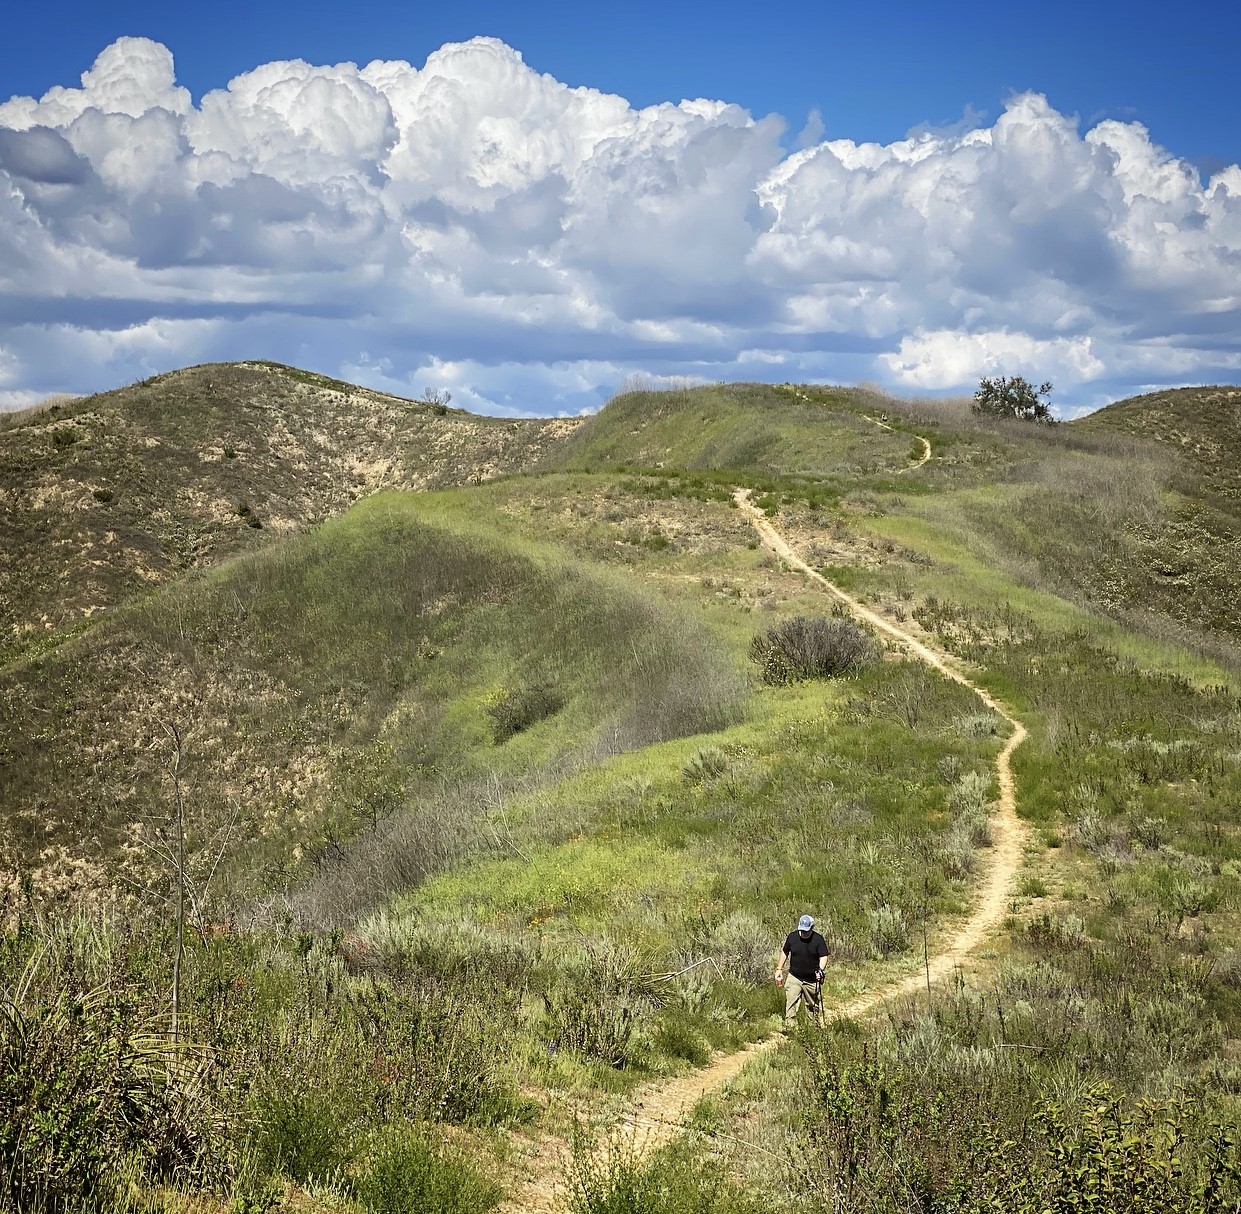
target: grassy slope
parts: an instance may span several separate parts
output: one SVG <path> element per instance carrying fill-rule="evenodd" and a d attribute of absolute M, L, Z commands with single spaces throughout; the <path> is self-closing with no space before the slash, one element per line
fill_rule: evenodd
<path fill-rule="evenodd" d="M 862 416 L 867 405 L 875 403 L 868 394 L 845 389 L 822 395 L 824 404 L 808 404 L 787 390 L 769 386 L 738 384 L 671 392 L 632 392 L 617 398 L 547 455 L 544 467 L 576 469 L 620 466 L 684 468 L 694 470 L 732 470 L 778 476 L 864 475 L 892 470 L 908 450 L 908 438 L 881 430 Z"/>
<path fill-rule="evenodd" d="M 602 760 L 533 785 L 518 777 L 591 738 L 596 699 L 571 697 L 565 712 L 498 749 L 487 741 L 485 703 L 506 681 L 537 682 L 558 668 L 568 639 L 589 642 L 564 667 L 621 665 L 643 628 L 614 629 L 648 595 L 679 604 L 659 652 L 678 663 L 718 645 L 702 674 L 711 687 L 727 683 L 757 626 L 823 602 L 761 551 L 718 490 L 734 476 L 756 483 L 799 548 L 896 619 L 917 622 L 1023 712 L 1033 736 L 1019 758 L 1022 812 L 1040 826 L 995 974 L 982 992 L 965 982 L 930 1007 L 897 1009 L 865 1057 L 848 1025 L 820 1053 L 793 1051 L 709 1123 L 756 1147 L 727 1161 L 740 1174 L 758 1160 L 791 1158 L 810 1131 L 844 1175 L 842 1107 L 856 1108 L 858 1192 L 836 1194 L 840 1210 L 869 1209 L 894 1168 L 945 1200 L 962 1166 L 984 1174 L 1004 1155 L 987 1126 L 1021 1137 L 1042 1092 L 1062 1093 L 1067 1108 L 1099 1077 L 1133 1092 L 1190 1090 L 1217 1111 L 1236 1082 L 1228 1063 L 1241 1033 L 1235 906 L 1241 894 L 1241 709 L 1198 633 L 1125 628 L 1135 603 L 1105 593 L 1145 518 L 1162 519 L 1159 487 L 1132 486 L 1134 466 L 1171 477 L 1156 448 L 1066 428 L 993 427 L 932 408 L 883 403 L 895 425 L 930 436 L 937 458 L 914 476 L 894 474 L 910 443 L 864 421 L 865 397 L 826 393 L 811 407 L 768 389 L 712 389 L 617 403 L 543 462 L 566 470 L 414 499 L 382 499 L 299 545 L 213 574 L 203 617 L 189 595 L 155 598 L 166 647 L 188 629 L 196 652 L 210 652 L 234 591 L 253 613 L 231 621 L 230 659 L 281 672 L 268 700 L 304 696 L 317 729 L 333 719 L 354 758 L 343 766 L 341 803 L 356 810 L 393 759 L 407 776 L 419 745 L 490 768 L 500 752 L 515 755 L 508 773 L 471 801 L 486 855 L 451 849 L 409 876 L 435 875 L 363 923 L 344 957 L 404 989 L 461 989 L 486 1057 L 533 1090 L 625 1085 L 761 1031 L 773 997 L 761 984 L 772 944 L 793 912 L 811 904 L 829 922 L 843 965 L 834 982 L 842 996 L 891 966 L 910 966 L 924 915 L 930 932 L 967 902 L 973 848 L 960 846 L 972 784 L 997 742 L 965 693 L 896 661 L 845 685 L 758 692 L 746 723 Z M 559 577 L 531 580 L 504 612 L 444 613 L 453 644 L 428 661 L 418 610 L 392 615 L 395 581 L 384 554 L 403 550 L 412 514 L 471 550 L 529 555 L 532 538 L 570 552 L 584 584 L 631 588 L 630 608 L 565 631 Z M 339 958 L 327 937 L 301 962 L 276 950 L 263 969 L 346 1022 Z M 469 1002 L 467 977 L 503 974 L 504 1023 Z M 763 1163 L 766 1204 L 805 1205 L 796 1166 L 777 1176 Z M 707 955 L 721 977 L 652 978 Z M 868 1098 L 880 1085 L 895 1119 L 871 1128 Z M 364 867 L 328 869 L 329 884 L 366 874 L 368 840 L 350 852 Z M 366 902 L 326 905 L 343 922 Z M 253 685 L 218 702 L 252 705 Z M 204 1022 L 226 1011 L 203 994 Z M 1200 477 L 1175 491 L 1213 494 Z M 233 737 L 268 729 L 255 715 Z M 446 805 L 414 786 L 439 819 Z M 227 954 L 201 954 L 204 975 Z M 402 726 L 403 708 L 430 726 Z M 631 704 L 649 701 L 637 678 Z"/>
<path fill-rule="evenodd" d="M 497 535 L 476 523 L 463 527 L 410 496 L 380 495 L 312 533 L 195 576 L 112 615 L 83 636 L 0 673 L 7 852 L 56 889 L 145 877 L 150 858 L 141 846 L 168 810 L 166 727 L 190 729 L 190 791 L 200 845 L 237 814 L 231 866 L 242 887 L 259 888 L 297 874 L 294 856 L 318 848 L 321 860 L 370 819 L 485 777 L 515 776 L 597 748 L 603 753 L 721 724 L 737 711 L 733 668 L 695 624 L 580 564 Z M 496 746 L 489 707 L 545 686 L 564 704 L 553 717 Z M 415 855 L 407 877 L 424 863 Z"/>
<path fill-rule="evenodd" d="M 201 566 L 326 518 L 381 486 L 421 488 L 492 476 L 532 461 L 559 423 L 500 421 L 434 408 L 276 365 L 256 363 L 199 366 L 12 419 L 0 432 L 0 663 L 50 643 L 58 631 Z"/>
<path fill-rule="evenodd" d="M 1165 491 L 1164 509 L 1156 516 L 1140 519 L 1131 529 L 1131 562 L 1120 574 L 1121 593 L 1127 600 L 1165 614 L 1188 626 L 1241 638 L 1241 389 L 1216 386 L 1153 393 L 1118 402 L 1073 425 L 1089 435 L 1130 435 L 1166 453 L 1169 465 L 1161 481 Z"/>

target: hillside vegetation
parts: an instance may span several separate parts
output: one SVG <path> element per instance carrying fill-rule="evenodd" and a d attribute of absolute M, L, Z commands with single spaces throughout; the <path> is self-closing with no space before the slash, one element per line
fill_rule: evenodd
<path fill-rule="evenodd" d="M 4 856 L 44 893 L 149 885 L 167 862 L 164 825 L 174 791 L 167 776 L 172 728 L 185 736 L 185 791 L 193 817 L 191 853 L 204 874 L 223 856 L 216 878 L 232 898 L 284 889 L 309 865 L 331 871 L 343 861 L 342 845 L 365 827 L 382 832 L 383 880 L 408 883 L 448 855 L 468 848 L 472 786 L 712 728 L 736 718 L 741 698 L 732 663 L 694 623 L 579 563 L 453 520 L 407 496 L 381 495 L 308 534 L 178 582 L 43 655 L 0 671 L 0 768 L 5 774 Z M 384 893 L 373 873 L 363 899 Z M 412 804 L 413 820 L 388 821 Z"/>
<path fill-rule="evenodd" d="M 786 390 L 764 384 L 734 384 L 668 391 L 634 391 L 621 395 L 547 453 L 543 465 L 549 468 L 582 469 L 623 466 L 759 472 L 770 476 L 889 473 L 908 447 L 908 440 L 882 431 L 864 418 L 867 406 L 880 411 L 883 400 L 863 391 L 843 389 L 820 395 L 820 403 L 810 403 Z"/>
<path fill-rule="evenodd" d="M 485 479 L 530 463 L 563 423 L 502 421 L 402 399 L 270 363 L 241 363 L 195 367 L 0 421 L 0 664 L 54 641 L 57 633 L 191 570 L 318 522 L 382 487 L 421 488 Z"/>
<path fill-rule="evenodd" d="M 464 442 L 411 492 L 384 492 L 301 531 L 301 522 L 256 550 L 185 572 L 0 671 L 0 760 L 12 881 L 0 957 L 0 1102 L 19 1111 L 0 1131 L 0 1191 L 15 1209 L 149 1209 L 228 1200 L 236 1210 L 448 1211 L 552 1208 L 538 1177 L 563 1173 L 556 1143 L 577 1141 L 561 1206 L 579 1214 L 821 1210 L 847 1214 L 1235 1211 L 1241 1201 L 1241 816 L 1241 727 L 1235 594 L 1222 557 L 1237 540 L 1227 478 L 1215 465 L 1238 439 L 1228 388 L 1125 401 L 1083 422 L 1049 428 L 979 419 L 958 403 L 902 401 L 861 390 L 734 385 L 622 396 L 577 428 L 526 430 L 484 484 Z M 775 1032 L 774 953 L 799 913 L 814 912 L 833 950 L 826 995 L 836 1009 L 894 979 L 920 975 L 969 915 L 993 858 L 994 759 L 1009 727 L 974 694 L 894 645 L 848 633 L 839 606 L 767 550 L 730 495 L 739 484 L 810 565 L 901 629 L 948 656 L 1030 729 L 1015 757 L 1017 807 L 1030 836 L 1000 930 L 948 984 L 881 1004 L 874 1017 L 805 1025 L 694 1109 L 673 1146 L 650 1155 L 591 1147 L 622 1108 L 658 1117 L 660 1091 L 713 1058 Z M 758 662 L 778 625 L 799 636 L 851 635 L 861 659 L 843 677 L 799 680 Z M 175 1027 L 169 1017 L 176 929 L 175 805 L 180 790 L 189 832 L 187 937 Z M 186 451 L 175 407 L 162 415 L 161 443 Z M 1190 543 L 1184 519 L 1210 516 L 1212 531 Z M 1177 582 L 1157 562 L 1190 561 Z"/>

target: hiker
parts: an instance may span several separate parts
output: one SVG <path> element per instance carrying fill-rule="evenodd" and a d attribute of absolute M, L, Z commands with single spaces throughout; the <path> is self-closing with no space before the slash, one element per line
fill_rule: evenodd
<path fill-rule="evenodd" d="M 784 1030 L 789 1032 L 794 1028 L 800 1007 L 805 1003 L 812 1017 L 819 1020 L 821 1013 L 821 992 L 824 973 L 828 958 L 828 946 L 823 936 L 814 930 L 814 918 L 806 913 L 800 917 L 796 930 L 787 935 L 774 976 L 777 987 L 783 985 L 785 992 Z M 786 964 L 789 971 L 785 977 Z"/>

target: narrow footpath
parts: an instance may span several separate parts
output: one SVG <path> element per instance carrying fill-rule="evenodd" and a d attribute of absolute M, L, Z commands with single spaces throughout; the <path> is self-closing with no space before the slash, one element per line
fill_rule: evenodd
<path fill-rule="evenodd" d="M 926 464 L 931 459 L 932 449 L 929 440 L 922 436 L 914 433 L 913 437 L 922 445 L 922 455 L 897 471 L 897 475 L 914 471 Z M 867 421 L 891 433 L 899 433 L 896 429 L 884 420 L 867 414 L 861 414 Z M 811 404 L 820 403 L 797 388 L 791 385 L 785 385 L 795 397 Z"/>

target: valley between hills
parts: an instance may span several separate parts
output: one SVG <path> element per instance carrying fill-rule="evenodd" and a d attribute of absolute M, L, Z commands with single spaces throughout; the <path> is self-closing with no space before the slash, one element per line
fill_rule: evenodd
<path fill-rule="evenodd" d="M 1241 1209 L 1237 1092 L 1241 1089 L 1241 735 L 1240 388 L 1206 387 L 1141 396 L 1054 427 L 979 417 L 964 402 L 897 399 L 864 389 L 748 384 L 623 393 L 591 418 L 500 422 L 263 362 L 190 368 L 120 390 L 0 419 L 0 1010 L 0 1204 L 19 1210 L 669 1211 L 1220 1211 Z M 784 936 L 808 910 L 830 944 L 825 1020 L 782 1034 L 772 970 Z"/>

